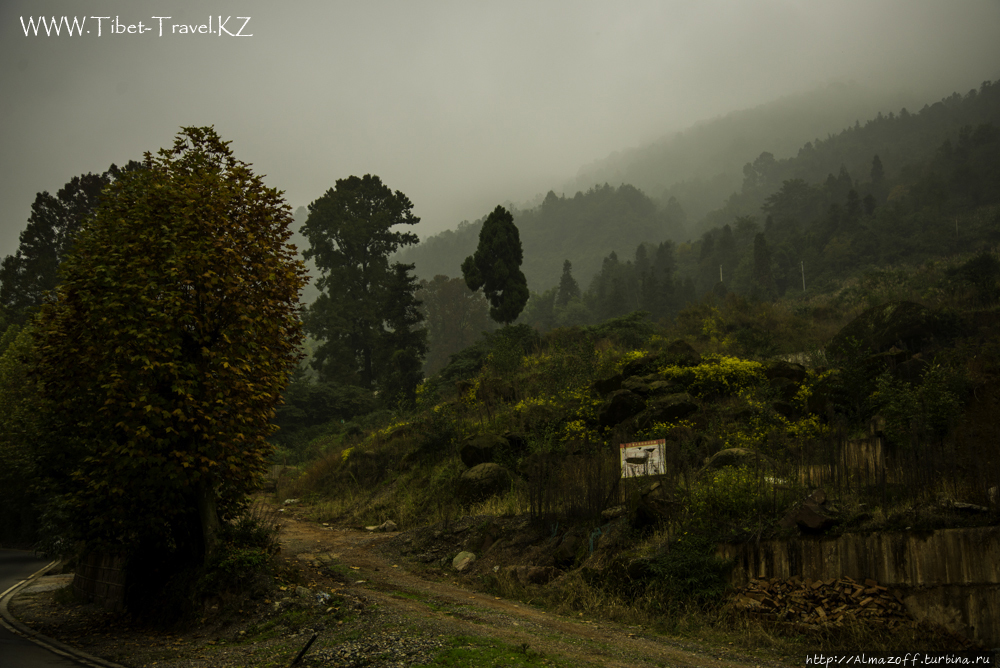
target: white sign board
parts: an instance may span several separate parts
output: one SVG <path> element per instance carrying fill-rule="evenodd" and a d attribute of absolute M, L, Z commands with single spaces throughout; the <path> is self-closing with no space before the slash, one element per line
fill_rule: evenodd
<path fill-rule="evenodd" d="M 651 441 L 624 443 L 620 445 L 620 454 L 622 477 L 627 478 L 654 475 L 662 475 L 666 473 L 664 452 L 665 438 Z"/>

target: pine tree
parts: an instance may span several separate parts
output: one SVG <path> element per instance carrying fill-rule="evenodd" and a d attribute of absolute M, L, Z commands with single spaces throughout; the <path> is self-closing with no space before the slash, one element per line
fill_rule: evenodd
<path fill-rule="evenodd" d="M 476 291 L 482 288 L 491 305 L 490 314 L 495 321 L 504 324 L 512 323 L 525 307 L 530 295 L 525 277 L 520 268 L 523 260 L 523 253 L 519 233 L 512 216 L 504 207 L 498 205 L 484 222 L 480 232 L 478 247 L 474 255 L 467 257 L 461 267 L 463 275 L 470 290 Z"/>
<path fill-rule="evenodd" d="M 571 272 L 572 266 L 568 259 L 564 261 L 563 270 L 555 303 L 557 307 L 564 307 L 573 299 L 579 299 L 580 295 L 580 290 L 578 285 Z"/>
<path fill-rule="evenodd" d="M 389 257 L 401 247 L 418 243 L 416 234 L 392 231 L 396 225 L 415 225 L 420 219 L 412 214 L 412 203 L 402 192 L 390 190 L 376 175 L 338 179 L 335 187 L 309 205 L 309 216 L 301 231 L 309 239 L 310 247 L 304 254 L 306 259 L 313 259 L 322 275 L 317 283 L 322 293 L 311 306 L 305 320 L 307 331 L 322 342 L 312 362 L 322 380 L 379 391 L 386 398 L 411 396 L 421 377 L 411 369 L 426 352 L 425 334 L 414 329 L 422 320 L 415 294 L 418 287 L 409 273 L 414 266 L 389 262 Z"/>

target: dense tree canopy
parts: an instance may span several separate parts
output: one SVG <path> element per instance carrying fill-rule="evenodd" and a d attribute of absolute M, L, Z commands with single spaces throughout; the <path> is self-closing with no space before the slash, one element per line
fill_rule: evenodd
<path fill-rule="evenodd" d="M 257 486 L 269 452 L 270 419 L 294 363 L 301 338 L 298 299 L 305 271 L 288 245 L 290 214 L 278 191 L 267 187 L 210 127 L 182 129 L 172 148 L 145 155 L 144 168 L 125 174 L 111 186 L 94 217 L 85 223 L 61 269 L 63 280 L 52 301 L 44 304 L 36 323 L 37 372 L 51 417 L 41 459 L 54 493 L 49 513 L 67 518 L 63 528 L 92 545 L 104 544 L 127 550 L 158 546 L 159 554 L 175 550 L 183 561 L 201 562 L 215 550 L 219 521 L 240 510 L 248 492 Z"/>
<path fill-rule="evenodd" d="M 462 265 L 462 273 L 470 290 L 476 291 L 482 288 L 491 305 L 490 314 L 495 321 L 505 324 L 513 322 L 524 308 L 529 296 L 526 279 L 520 269 L 523 258 L 523 253 L 519 233 L 512 216 L 504 207 L 498 205 L 483 224 L 476 253 L 466 258 Z"/>
<path fill-rule="evenodd" d="M 414 389 L 421 379 L 420 369 L 426 349 L 426 334 L 416 326 L 423 320 L 415 294 L 417 287 L 411 265 L 389 262 L 389 257 L 402 246 L 418 243 L 415 233 L 392 231 L 396 225 L 415 225 L 420 219 L 412 214 L 412 203 L 402 192 L 390 190 L 376 175 L 339 179 L 334 188 L 309 205 L 309 215 L 302 229 L 311 246 L 305 253 L 306 259 L 313 259 L 321 273 L 318 285 L 322 293 L 312 305 L 305 321 L 309 333 L 323 342 L 316 352 L 313 363 L 323 380 L 377 390 L 388 400 L 412 400 Z"/>

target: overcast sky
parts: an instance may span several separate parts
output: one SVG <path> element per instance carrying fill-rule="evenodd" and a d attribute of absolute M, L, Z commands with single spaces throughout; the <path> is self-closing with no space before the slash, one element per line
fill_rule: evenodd
<path fill-rule="evenodd" d="M 0 11 L 0 256 L 13 253 L 37 191 L 55 191 L 76 174 L 99 171 L 170 144 L 181 125 L 214 125 L 239 158 L 250 163 L 296 207 L 317 199 L 341 177 L 372 173 L 413 200 L 421 237 L 485 215 L 500 201 L 522 202 L 568 181 L 583 164 L 708 118 L 836 81 L 922 91 L 940 97 L 1000 77 L 1000 1 L 897 0 L 881 2 L 704 1 L 388 2 L 167 0 L 114 2 L 109 0 L 1 0 Z M 24 34 L 28 18 L 85 19 L 83 36 Z M 211 15 L 213 34 L 181 34 L 181 25 L 207 25 Z M 234 36 L 219 34 L 219 15 Z M 128 35 L 141 22 L 148 32 Z M 114 17 L 125 32 L 114 35 Z"/>

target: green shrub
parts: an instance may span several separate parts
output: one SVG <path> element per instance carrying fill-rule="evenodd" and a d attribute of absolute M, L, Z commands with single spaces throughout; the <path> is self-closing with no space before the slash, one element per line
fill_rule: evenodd
<path fill-rule="evenodd" d="M 650 588 L 654 598 L 667 610 L 682 608 L 690 604 L 700 607 L 709 607 L 719 602 L 728 590 L 728 576 L 733 564 L 715 555 L 716 543 L 709 535 L 695 531 L 686 531 L 670 543 L 666 551 L 654 558 L 650 567 L 655 578 Z"/>
<path fill-rule="evenodd" d="M 751 532 L 759 522 L 766 497 L 764 490 L 768 486 L 757 471 L 747 466 L 741 467 L 728 467 L 704 473 L 692 486 L 689 492 L 688 509 L 691 518 L 689 526 L 698 527 L 713 525 L 719 530 L 742 534 Z"/>
<path fill-rule="evenodd" d="M 922 377 L 922 382 L 917 386 L 895 379 L 888 371 L 878 377 L 872 401 L 886 421 L 885 432 L 890 442 L 905 446 L 924 439 L 937 440 L 942 439 L 961 412 L 966 383 L 965 377 L 960 371 L 939 365 L 927 367 Z"/>

